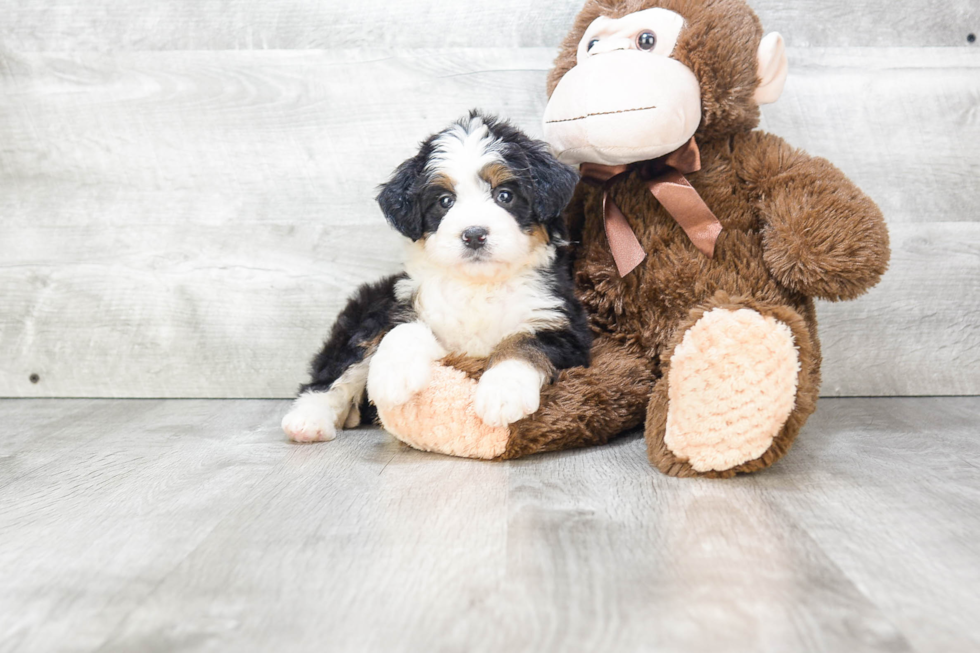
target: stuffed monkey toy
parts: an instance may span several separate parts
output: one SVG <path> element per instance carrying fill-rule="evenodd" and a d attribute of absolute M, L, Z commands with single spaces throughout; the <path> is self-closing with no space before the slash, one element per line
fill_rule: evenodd
<path fill-rule="evenodd" d="M 577 295 L 586 307 L 594 336 L 590 367 L 564 370 L 555 384 L 543 388 L 539 411 L 504 428 L 489 428 L 473 419 L 471 398 L 479 374 L 446 367 L 412 402 L 381 415 L 383 424 L 408 444 L 427 450 L 482 458 L 511 459 L 532 453 L 601 444 L 643 423 L 650 463 L 668 475 L 723 477 L 764 469 L 785 454 L 815 406 L 819 393 L 821 357 L 813 298 L 835 301 L 857 298 L 878 282 L 889 260 L 888 233 L 878 207 L 828 161 L 807 155 L 776 136 L 758 131 L 759 106 L 779 98 L 788 73 L 784 42 L 777 33 L 765 36 L 757 16 L 743 0 L 588 0 L 563 43 L 548 81 L 550 100 L 545 113 L 545 137 L 561 161 L 579 166 L 583 178 L 565 215 L 576 248 L 574 270 Z M 441 407 L 440 428 L 432 428 L 432 406 Z"/>

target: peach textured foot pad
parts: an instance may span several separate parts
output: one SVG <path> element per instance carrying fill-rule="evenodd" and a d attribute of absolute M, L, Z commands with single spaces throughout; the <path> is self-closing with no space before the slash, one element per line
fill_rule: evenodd
<path fill-rule="evenodd" d="M 509 438 L 509 428 L 487 426 L 477 415 L 472 405 L 477 383 L 461 371 L 436 363 L 433 367 L 432 376 L 428 386 L 404 405 L 384 411 L 379 409 L 379 416 L 385 429 L 401 441 L 417 449 L 468 458 L 491 459 L 503 453 Z"/>
<path fill-rule="evenodd" d="M 676 456 L 687 461 L 698 472 L 723 471 L 759 457 L 766 451 L 788 418 L 795 404 L 799 366 L 798 356 L 790 328 L 782 322 L 749 309 L 736 310 L 716 309 L 707 313 L 690 328 L 673 354 L 669 375 L 668 397 L 669 405 L 664 442 Z"/>

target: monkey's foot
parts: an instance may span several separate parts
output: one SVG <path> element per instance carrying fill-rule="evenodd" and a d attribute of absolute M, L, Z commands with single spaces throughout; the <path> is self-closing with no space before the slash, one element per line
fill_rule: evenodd
<path fill-rule="evenodd" d="M 478 415 L 473 405 L 478 383 L 461 370 L 434 363 L 428 385 L 401 406 L 379 408 L 379 417 L 385 429 L 395 437 L 410 446 L 421 450 L 468 458 L 493 459 L 504 453 L 510 433 L 508 427 L 489 427 Z"/>
<path fill-rule="evenodd" d="M 770 448 L 795 407 L 800 363 L 791 328 L 773 317 L 745 308 L 734 310 L 716 308 L 704 314 L 687 332 L 671 357 L 668 375 L 666 379 L 668 408 L 663 443 L 678 461 L 685 461 L 698 473 L 725 471 L 759 458 Z"/>

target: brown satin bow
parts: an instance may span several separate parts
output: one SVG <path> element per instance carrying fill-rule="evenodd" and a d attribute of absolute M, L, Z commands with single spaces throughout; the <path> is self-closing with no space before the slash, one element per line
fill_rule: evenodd
<path fill-rule="evenodd" d="M 646 254 L 623 213 L 608 194 L 614 179 L 637 169 L 653 195 L 682 228 L 697 248 L 709 258 L 713 257 L 716 240 L 723 226 L 684 176 L 701 169 L 699 150 L 693 136 L 689 142 L 674 152 L 654 160 L 628 165 L 611 166 L 589 163 L 580 164 L 583 180 L 603 188 L 603 211 L 605 232 L 620 276 L 624 277 L 645 259 Z"/>

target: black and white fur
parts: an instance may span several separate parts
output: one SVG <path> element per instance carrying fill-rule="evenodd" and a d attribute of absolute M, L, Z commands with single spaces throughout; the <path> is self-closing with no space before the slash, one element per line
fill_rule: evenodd
<path fill-rule="evenodd" d="M 541 389 L 559 369 L 588 364 L 591 337 L 585 313 L 573 294 L 565 224 L 561 212 L 570 200 L 578 178 L 574 170 L 554 159 L 544 145 L 506 123 L 476 111 L 425 141 L 417 155 L 401 164 L 377 198 L 388 222 L 408 239 L 405 272 L 361 287 L 340 314 L 325 345 L 312 364 L 312 381 L 305 385 L 281 425 L 293 441 L 331 441 L 339 428 L 352 427 L 370 419 L 370 403 L 383 407 L 401 405 L 427 385 L 432 363 L 451 353 L 489 359 L 488 368 L 478 383 L 474 408 L 485 423 L 502 427 L 537 411 Z"/>

